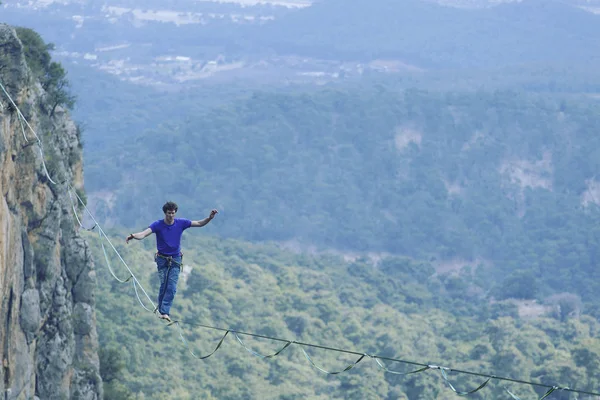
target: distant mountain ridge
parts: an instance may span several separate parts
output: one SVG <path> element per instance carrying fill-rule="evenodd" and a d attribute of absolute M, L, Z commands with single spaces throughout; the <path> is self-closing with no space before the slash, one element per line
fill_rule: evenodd
<path fill-rule="evenodd" d="M 371 1 L 359 0 L 350 4 L 341 0 L 328 0 L 285 16 L 267 25 L 257 34 L 261 42 L 269 43 L 280 53 L 290 52 L 316 56 L 366 60 L 378 58 L 399 58 L 406 62 L 429 68 L 465 68 L 541 62 L 553 63 L 566 60 L 573 63 L 597 63 L 600 59 L 600 17 L 573 5 L 562 2 L 530 0 L 517 3 L 508 3 L 485 9 L 461 9 L 415 0 L 402 1 L 384 0 Z"/>

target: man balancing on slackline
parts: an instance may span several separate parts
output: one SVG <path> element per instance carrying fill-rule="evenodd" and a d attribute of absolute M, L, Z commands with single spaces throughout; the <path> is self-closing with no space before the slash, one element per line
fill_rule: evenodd
<path fill-rule="evenodd" d="M 202 227 L 206 225 L 214 218 L 218 211 L 214 208 L 208 217 L 204 219 L 195 221 L 175 217 L 178 207 L 176 203 L 169 201 L 163 205 L 164 219 L 155 221 L 144 231 L 129 235 L 126 239 L 126 244 L 132 239 L 141 240 L 154 233 L 156 234 L 157 253 L 155 255 L 160 282 L 157 311 L 158 310 L 159 318 L 171 321 L 169 314 L 174 298 L 176 292 L 176 288 L 182 264 L 182 256 L 180 243 L 183 231 L 190 227 Z"/>

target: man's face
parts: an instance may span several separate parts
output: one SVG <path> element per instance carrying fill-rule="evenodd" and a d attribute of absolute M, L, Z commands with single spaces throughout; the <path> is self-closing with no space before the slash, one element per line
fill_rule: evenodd
<path fill-rule="evenodd" d="M 167 210 L 167 212 L 165 214 L 165 219 L 168 224 L 171 224 L 174 220 L 176 212 L 175 210 Z"/>

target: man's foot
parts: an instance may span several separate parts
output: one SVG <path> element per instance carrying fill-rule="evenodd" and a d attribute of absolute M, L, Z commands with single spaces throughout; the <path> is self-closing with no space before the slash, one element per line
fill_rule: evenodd
<path fill-rule="evenodd" d="M 164 314 L 160 314 L 159 317 L 161 319 L 163 319 L 169 322 L 173 322 L 172 321 L 169 316 L 170 315 Z"/>

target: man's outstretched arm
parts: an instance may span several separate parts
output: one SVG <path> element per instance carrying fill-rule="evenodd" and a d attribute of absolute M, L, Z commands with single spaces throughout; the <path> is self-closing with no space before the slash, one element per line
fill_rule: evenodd
<path fill-rule="evenodd" d="M 134 234 L 130 234 L 126 239 L 126 243 L 133 239 L 140 240 L 141 240 L 152 234 L 152 232 L 151 228 L 147 228 L 146 230 Z"/>
<path fill-rule="evenodd" d="M 209 223 L 215 216 L 218 212 L 216 209 L 213 209 L 208 217 L 204 219 L 195 221 L 192 221 L 191 226 L 192 227 L 202 227 Z"/>

